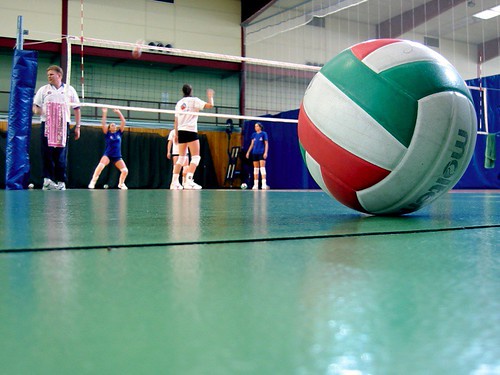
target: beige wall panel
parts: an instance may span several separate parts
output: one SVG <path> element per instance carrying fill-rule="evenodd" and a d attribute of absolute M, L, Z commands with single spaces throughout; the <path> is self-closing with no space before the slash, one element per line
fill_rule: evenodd
<path fill-rule="evenodd" d="M 176 0 L 174 4 L 157 2 L 150 0 L 125 1 L 115 0 L 109 0 L 102 4 L 96 0 L 84 0 L 84 35 L 90 37 L 128 42 L 134 42 L 141 39 L 147 42 L 154 41 L 172 44 L 178 48 L 207 51 L 229 54 L 240 54 L 240 3 L 236 0 L 217 0 L 208 2 L 197 0 Z M 69 11 L 69 34 L 80 36 L 80 1 L 71 1 Z"/>
<path fill-rule="evenodd" d="M 0 31 L 0 36 L 15 38 L 17 35 L 17 20 L 18 16 L 23 16 L 23 25 L 24 29 L 29 31 L 29 35 L 25 36 L 25 38 L 40 40 L 52 39 L 56 36 L 59 36 L 61 32 L 61 7 L 59 2 L 48 0 L 30 0 L 16 1 L 0 0 L 0 10 L 1 14 Z"/>

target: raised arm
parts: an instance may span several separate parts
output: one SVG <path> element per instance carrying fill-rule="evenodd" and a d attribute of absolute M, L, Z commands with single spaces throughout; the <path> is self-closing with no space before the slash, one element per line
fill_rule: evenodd
<path fill-rule="evenodd" d="M 106 122 L 107 118 L 107 116 L 108 108 L 102 108 L 102 115 L 101 122 L 102 130 L 104 134 L 107 134 L 108 130 L 108 127 Z"/>
<path fill-rule="evenodd" d="M 123 132 L 126 124 L 126 121 L 123 115 L 119 109 L 113 109 L 113 110 L 119 117 L 121 122 L 120 123 L 120 131 Z"/>
<path fill-rule="evenodd" d="M 209 109 L 214 107 L 214 93 L 215 93 L 213 89 L 207 89 L 207 103 L 204 105 L 204 109 Z"/>

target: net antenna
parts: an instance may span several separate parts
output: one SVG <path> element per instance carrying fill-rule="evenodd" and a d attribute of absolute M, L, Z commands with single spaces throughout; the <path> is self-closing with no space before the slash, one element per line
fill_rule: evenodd
<path fill-rule="evenodd" d="M 468 86 L 469 90 L 478 91 L 479 95 L 479 105 L 478 118 L 479 116 L 478 129 L 477 134 L 485 135 L 489 135 L 488 107 L 488 88 L 483 86 L 482 67 L 482 62 L 483 58 L 480 53 L 478 57 L 477 70 L 478 82 L 478 86 Z"/>
<path fill-rule="evenodd" d="M 85 98 L 84 74 L 84 0 L 80 0 L 80 54 L 81 76 L 81 97 L 83 101 Z"/>

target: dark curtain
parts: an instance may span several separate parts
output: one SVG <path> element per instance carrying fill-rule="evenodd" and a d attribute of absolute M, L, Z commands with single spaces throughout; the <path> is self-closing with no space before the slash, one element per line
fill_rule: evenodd
<path fill-rule="evenodd" d="M 129 188 L 150 189 L 160 188 L 165 189 L 169 188 L 172 174 L 172 163 L 166 156 L 167 139 L 155 133 L 142 133 L 126 129 L 122 138 L 122 156 L 129 170 L 126 183 Z M 80 139 L 75 142 L 73 131 L 70 136 L 68 159 L 68 188 L 86 188 L 99 161 L 104 150 L 104 136 L 100 128 L 82 126 Z M 200 147 L 201 161 L 195 175 L 195 180 L 205 188 L 218 188 L 217 180 L 208 142 L 206 135 L 200 134 Z M 30 157 L 31 171 L 29 180 L 39 188 L 42 184 L 42 166 L 40 158 L 40 125 L 34 125 L 31 133 L 30 150 Z M 111 188 L 117 188 L 119 172 L 111 163 L 103 171 L 95 187 L 100 188 L 106 183 Z M 2 131 L 0 135 L 0 152 L 2 156 L 0 163 L 0 188 L 5 188 L 5 167 L 6 133 Z"/>

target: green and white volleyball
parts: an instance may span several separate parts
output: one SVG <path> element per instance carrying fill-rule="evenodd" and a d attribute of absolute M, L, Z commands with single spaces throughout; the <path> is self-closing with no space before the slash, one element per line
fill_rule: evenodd
<path fill-rule="evenodd" d="M 451 189 L 465 172 L 473 153 L 476 140 L 476 114 L 469 90 L 455 68 L 442 56 L 424 45 L 410 41 L 393 39 L 377 39 L 358 44 L 342 52 L 330 61 L 314 76 L 305 93 L 299 114 L 298 135 L 304 159 L 311 174 L 320 187 L 343 204 L 361 212 L 385 215 L 404 214 L 420 209 Z"/>

